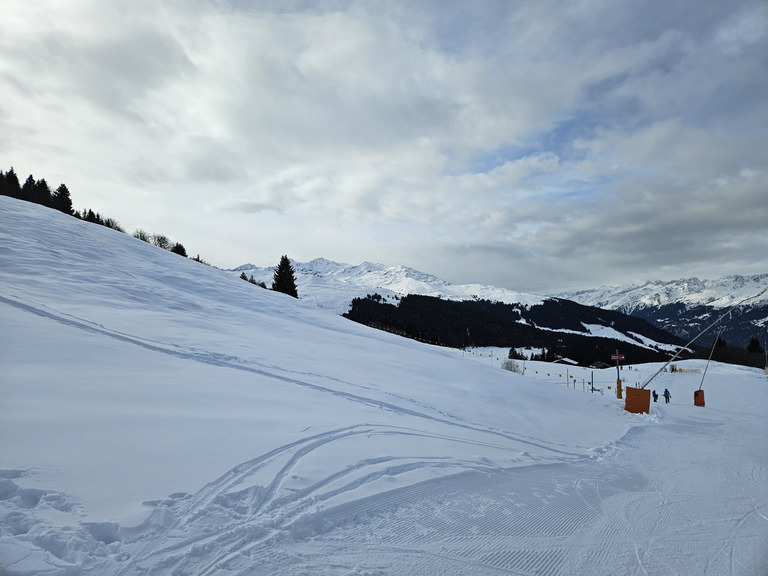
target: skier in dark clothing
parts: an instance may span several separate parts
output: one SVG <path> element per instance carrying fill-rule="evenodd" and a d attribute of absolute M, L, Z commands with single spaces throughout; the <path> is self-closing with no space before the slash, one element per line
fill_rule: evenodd
<path fill-rule="evenodd" d="M 656 403 L 658 399 L 658 395 L 656 391 L 654 389 L 652 393 L 654 403 L 655 401 Z"/>
<path fill-rule="evenodd" d="M 665 388 L 663 395 L 665 399 L 665 403 L 669 403 L 671 396 L 671 395 L 668 389 Z"/>

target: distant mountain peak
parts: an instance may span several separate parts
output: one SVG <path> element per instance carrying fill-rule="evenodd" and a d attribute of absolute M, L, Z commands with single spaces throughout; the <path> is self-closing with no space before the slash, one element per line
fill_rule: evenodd
<path fill-rule="evenodd" d="M 749 276 L 737 275 L 724 276 L 716 280 L 701 280 L 696 277 L 683 278 L 669 281 L 648 281 L 641 285 L 605 286 L 595 289 L 556 293 L 552 295 L 589 305 L 628 312 L 643 308 L 663 306 L 673 304 L 681 304 L 689 307 L 703 305 L 719 309 L 729 307 L 758 293 L 768 285 L 768 273 Z M 753 305 L 768 305 L 768 293 L 759 299 L 749 303 Z"/>
<path fill-rule="evenodd" d="M 239 272 L 247 271 L 252 269 L 257 268 L 254 264 L 248 263 L 241 265 L 236 268 L 232 269 L 232 271 Z"/>
<path fill-rule="evenodd" d="M 684 338 L 691 338 L 716 320 L 723 310 L 730 308 L 758 294 L 768 286 L 768 273 L 748 276 L 742 275 L 725 276 L 715 280 L 701 280 L 695 277 L 667 281 L 653 281 L 638 285 L 616 286 L 562 293 L 555 295 L 583 304 L 622 312 L 639 316 L 674 334 Z M 748 301 L 737 309 L 722 323 L 724 340 L 739 346 L 746 345 L 750 338 L 764 333 L 768 320 L 768 292 L 758 298 Z M 714 341 L 716 332 L 711 331 L 702 337 L 700 344 L 705 345 Z"/>
<path fill-rule="evenodd" d="M 376 293 L 388 300 L 394 300 L 409 294 L 437 296 L 450 300 L 463 300 L 482 299 L 510 303 L 518 303 L 529 306 L 543 301 L 545 297 L 521 293 L 495 287 L 476 284 L 464 285 L 452 284 L 435 276 L 404 265 L 390 266 L 367 261 L 354 265 L 336 262 L 323 258 L 316 258 L 308 262 L 291 261 L 295 274 L 300 298 L 314 301 L 317 305 L 340 314 L 347 312 L 353 299 Z M 245 264 L 229 271 L 238 275 L 244 271 L 254 276 L 255 281 L 271 282 L 274 267 L 257 267 L 250 264 Z"/>

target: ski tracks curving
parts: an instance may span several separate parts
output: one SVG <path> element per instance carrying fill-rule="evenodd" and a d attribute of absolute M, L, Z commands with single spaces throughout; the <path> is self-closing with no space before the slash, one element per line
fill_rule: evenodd
<path fill-rule="evenodd" d="M 84 524 L 64 537 L 46 523 L 46 516 L 28 513 L 49 508 L 68 515 L 77 509 L 64 495 L 24 489 L 21 472 L 7 472 L 0 495 L 0 509 L 12 531 L 1 544 L 20 557 L 38 555 L 50 573 L 84 573 L 130 576 L 151 574 L 160 576 L 274 574 L 382 574 L 387 573 L 560 575 L 575 574 L 611 575 L 682 574 L 761 576 L 765 558 L 760 556 L 768 524 L 768 463 L 760 447 L 751 446 L 747 439 L 760 437 L 761 416 L 734 421 L 714 411 L 653 426 L 636 427 L 599 457 L 588 458 L 575 447 L 570 451 L 540 440 L 462 420 L 423 403 L 317 374 L 293 372 L 247 359 L 137 338 L 67 315 L 0 297 L 0 301 L 62 323 L 161 353 L 248 372 L 397 413 L 410 427 L 374 422 L 363 422 L 313 433 L 300 432 L 295 439 L 239 464 L 193 494 L 179 493 L 148 503 L 152 512 L 144 524 L 129 529 L 110 522 Z M 452 449 L 460 444 L 482 454 L 520 455 L 533 446 L 535 454 L 519 457 L 520 468 L 504 469 L 470 452 Z M 703 439 L 689 444 L 698 451 L 681 453 L 675 440 L 683 436 Z M 429 452 L 427 442 L 455 444 L 452 448 Z M 366 443 L 386 438 L 386 449 L 374 451 Z M 427 440 L 420 450 L 411 449 L 409 440 Z M 312 466 L 332 456 L 334 465 Z M 731 494 L 729 485 L 743 486 Z"/>
<path fill-rule="evenodd" d="M 211 574 L 244 558 L 275 553 L 272 543 L 319 536 L 352 520 L 406 503 L 434 497 L 455 486 L 466 489 L 465 477 L 485 478 L 478 470 L 484 467 L 482 462 L 456 460 L 449 457 L 428 455 L 364 457 L 354 460 L 354 446 L 343 446 L 357 437 L 368 439 L 378 436 L 425 437 L 441 442 L 457 442 L 500 449 L 498 445 L 406 428 L 379 424 L 360 424 L 327 431 L 302 438 L 238 465 L 194 494 L 178 494 L 151 504 L 154 510 L 145 525 L 131 529 L 120 529 L 122 558 L 130 557 L 120 568 L 119 574 L 177 574 L 186 570 L 199 575 Z M 322 457 L 324 452 L 337 453 L 350 450 L 350 463 L 326 475 L 303 484 L 305 459 Z M 395 490 L 387 490 L 388 482 L 395 479 L 407 487 Z M 424 474 L 435 479 L 423 482 Z"/>

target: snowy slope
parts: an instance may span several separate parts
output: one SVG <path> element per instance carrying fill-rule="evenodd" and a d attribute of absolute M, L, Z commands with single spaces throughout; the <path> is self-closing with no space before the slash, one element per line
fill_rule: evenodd
<path fill-rule="evenodd" d="M 403 266 L 389 266 L 367 262 L 357 265 L 338 263 L 322 258 L 318 258 L 307 263 L 292 262 L 300 298 L 314 302 L 319 306 L 337 314 L 343 314 L 349 310 L 351 301 L 355 298 L 377 293 L 390 300 L 410 294 L 415 294 L 440 297 L 451 300 L 469 300 L 477 298 L 514 304 L 519 303 L 529 306 L 542 302 L 543 297 L 477 284 L 459 285 L 450 283 L 434 276 Z M 275 267 L 264 268 L 246 264 L 228 272 L 238 276 L 243 273 L 257 281 L 263 281 L 267 286 L 271 285 Z"/>
<path fill-rule="evenodd" d="M 664 372 L 652 385 L 672 390 L 673 404 L 653 405 L 650 416 L 629 415 L 607 389 L 615 380 L 616 370 L 597 371 L 528 362 L 524 376 L 499 369 L 499 358 L 431 347 L 358 325 L 303 301 L 256 288 L 226 273 L 185 259 L 119 233 L 30 204 L 0 197 L 0 399 L 0 573 L 4 575 L 71 574 L 127 575 L 364 574 L 688 574 L 763 575 L 768 564 L 768 474 L 765 376 L 758 370 L 715 364 L 707 371 L 707 409 L 690 405 L 702 374 Z M 644 381 L 658 366 L 648 365 L 622 371 L 626 384 Z M 585 391 L 592 374 L 605 395 Z M 684 368 L 702 370 L 703 362 L 685 362 Z"/>
<path fill-rule="evenodd" d="M 558 297 L 572 300 L 586 305 L 632 313 L 638 309 L 663 306 L 671 304 L 683 304 L 688 307 L 701 306 L 710 306 L 718 309 L 731 307 L 739 302 L 757 294 L 768 286 L 768 273 L 751 276 L 732 275 L 715 280 L 700 280 L 696 278 L 682 279 L 667 282 L 661 281 L 649 281 L 642 285 L 636 285 L 609 287 L 601 287 L 597 289 L 559 293 Z M 748 304 L 763 306 L 768 305 L 768 292 Z"/>

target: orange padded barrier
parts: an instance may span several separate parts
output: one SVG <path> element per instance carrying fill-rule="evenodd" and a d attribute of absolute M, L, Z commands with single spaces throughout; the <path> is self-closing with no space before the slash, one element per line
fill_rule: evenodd
<path fill-rule="evenodd" d="M 694 393 L 694 405 L 696 406 L 705 407 L 704 391 L 702 390 L 695 390 Z"/>
<path fill-rule="evenodd" d="M 638 388 L 626 387 L 625 390 L 625 410 L 634 413 L 649 413 L 650 405 L 650 390 Z"/>

